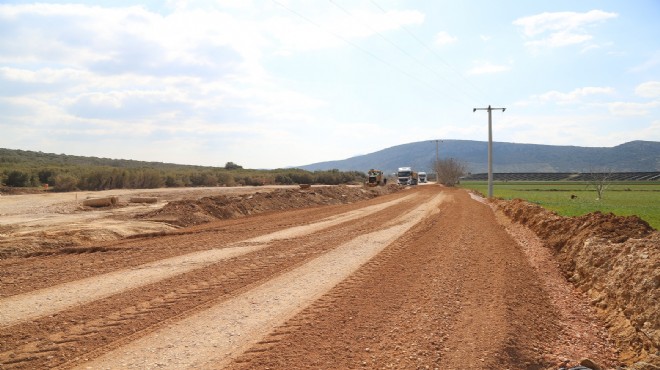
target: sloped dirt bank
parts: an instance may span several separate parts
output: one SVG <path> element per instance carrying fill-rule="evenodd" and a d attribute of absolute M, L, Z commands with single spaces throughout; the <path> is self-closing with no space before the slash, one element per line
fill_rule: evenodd
<path fill-rule="evenodd" d="M 160 221 L 177 226 L 186 227 L 200 224 L 219 219 L 230 219 L 272 211 L 280 211 L 292 209 L 325 205 L 352 203 L 356 201 L 370 199 L 380 195 L 387 194 L 398 191 L 403 188 L 396 185 L 389 185 L 385 187 L 366 188 L 341 186 L 314 186 L 307 189 L 278 189 L 273 191 L 233 196 L 229 195 L 223 195 L 204 197 L 194 201 L 187 200 L 170 202 L 161 209 L 140 216 L 141 219 L 152 221 Z"/>
<path fill-rule="evenodd" d="M 598 212 L 576 217 L 563 217 L 536 205 L 520 200 L 496 200 L 496 207 L 515 222 L 522 224 L 534 231 L 555 254 L 565 276 L 586 294 L 605 320 L 621 351 L 619 360 L 635 368 L 649 368 L 645 364 L 660 366 L 660 237 L 660 233 L 652 228 L 644 221 L 635 216 L 623 217 Z"/>
<path fill-rule="evenodd" d="M 4 195 L 0 197 L 0 259 L 14 257 L 66 253 L 82 253 L 95 250 L 98 245 L 124 239 L 149 235 L 162 235 L 174 232 L 180 227 L 200 224 L 219 219 L 231 219 L 248 215 L 329 204 L 351 203 L 398 191 L 400 187 L 394 185 L 385 187 L 365 188 L 358 186 L 314 186 L 304 190 L 291 186 L 178 188 L 148 189 L 118 189 L 95 192 L 55 193 L 40 191 L 36 194 Z M 86 199 L 116 197 L 118 202 L 108 207 L 89 207 L 82 205 Z M 156 203 L 135 203 L 134 198 L 156 200 Z"/>

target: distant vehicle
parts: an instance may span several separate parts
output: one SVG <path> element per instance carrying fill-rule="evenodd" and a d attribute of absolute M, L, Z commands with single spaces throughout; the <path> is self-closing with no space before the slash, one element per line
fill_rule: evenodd
<path fill-rule="evenodd" d="M 418 173 L 419 183 L 427 183 L 427 176 L 426 172 L 421 172 L 421 171 Z"/>
<path fill-rule="evenodd" d="M 400 167 L 397 172 L 398 184 L 403 185 L 417 185 L 418 181 L 418 173 L 413 171 L 411 167 Z"/>
<path fill-rule="evenodd" d="M 373 187 L 377 186 L 381 186 L 386 184 L 387 180 L 384 176 L 383 171 L 375 169 L 370 169 L 368 172 L 367 186 Z"/>

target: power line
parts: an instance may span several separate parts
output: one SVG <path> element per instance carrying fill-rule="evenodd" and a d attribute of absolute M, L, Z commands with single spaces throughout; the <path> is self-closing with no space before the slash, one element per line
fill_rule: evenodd
<path fill-rule="evenodd" d="M 377 30 L 365 22 L 361 21 L 359 18 L 343 7 L 332 0 L 327 0 L 331 3 L 353 18 L 358 19 L 362 25 L 368 28 L 382 39 L 391 45 L 398 50 L 403 54 L 407 56 L 418 64 L 425 68 L 429 71 L 436 75 L 437 77 L 461 91 L 470 99 L 474 99 L 474 97 L 462 90 L 457 86 L 450 81 L 445 78 L 433 69 L 392 41 Z"/>
<path fill-rule="evenodd" d="M 454 97 L 437 89 L 425 81 L 422 80 L 402 69 L 391 63 L 390 63 L 371 52 L 361 47 L 355 43 L 345 38 L 340 35 L 325 28 L 306 16 L 284 5 L 276 0 L 271 0 L 276 4 L 299 17 L 348 44 L 361 52 L 385 65 L 414 80 L 438 94 L 451 99 L 456 100 Z"/>
<path fill-rule="evenodd" d="M 416 36 L 416 35 L 403 25 L 400 27 L 405 30 L 410 36 L 431 53 L 437 58 L 446 66 L 470 85 L 484 97 L 488 98 L 488 95 L 480 88 L 473 83 L 457 70 L 454 68 L 446 61 L 434 50 L 431 48 L 424 42 Z M 373 0 L 370 0 L 370 2 L 384 13 L 388 12 L 384 9 Z M 474 99 L 476 97 L 470 96 Z M 479 101 L 476 98 L 475 101 Z"/>

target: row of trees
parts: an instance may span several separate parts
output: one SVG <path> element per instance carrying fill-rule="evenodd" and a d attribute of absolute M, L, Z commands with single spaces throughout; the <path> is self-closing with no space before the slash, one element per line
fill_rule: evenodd
<path fill-rule="evenodd" d="M 365 179 L 365 174 L 357 171 L 343 172 L 336 170 L 311 172 L 297 169 L 261 170 L 246 170 L 230 161 L 225 168 L 190 169 L 183 166 L 177 169 L 129 168 L 120 168 L 104 166 L 74 166 L 33 169 L 7 169 L 0 173 L 0 183 L 5 186 L 16 187 L 35 187 L 47 185 L 58 191 L 91 190 L 104 190 L 122 188 L 142 189 L 151 188 L 174 187 L 225 186 L 239 186 L 243 185 L 256 186 L 278 184 L 326 184 L 330 185 L 356 183 L 362 183 Z"/>

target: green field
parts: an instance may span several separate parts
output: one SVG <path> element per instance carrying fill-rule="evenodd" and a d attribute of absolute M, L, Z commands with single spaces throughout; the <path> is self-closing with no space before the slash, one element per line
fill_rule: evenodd
<path fill-rule="evenodd" d="M 494 182 L 493 196 L 497 198 L 508 199 L 520 198 L 539 205 L 565 216 L 577 216 L 596 211 L 624 216 L 637 215 L 656 229 L 660 229 L 660 183 L 654 182 L 647 183 L 641 182 L 616 182 L 611 184 L 604 193 L 602 200 L 597 200 L 597 192 L 586 183 L 564 182 Z M 482 194 L 487 194 L 487 181 L 467 181 L 460 184 L 462 188 L 477 190 Z M 571 195 L 575 195 L 576 199 L 571 199 Z"/>

